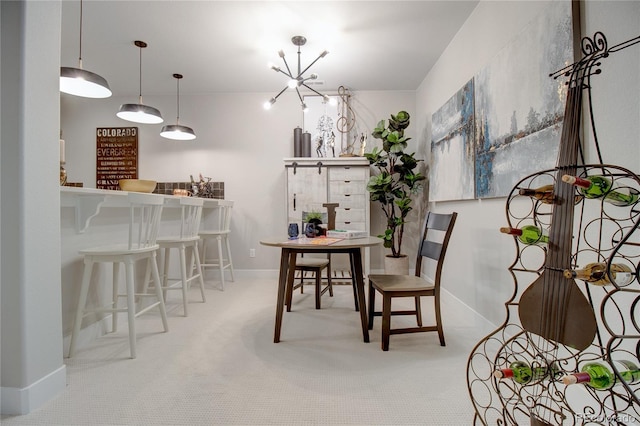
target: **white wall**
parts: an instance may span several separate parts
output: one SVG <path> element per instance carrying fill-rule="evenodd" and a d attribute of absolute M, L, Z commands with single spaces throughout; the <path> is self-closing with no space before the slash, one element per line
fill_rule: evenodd
<path fill-rule="evenodd" d="M 223 93 L 221 94 L 181 95 L 181 123 L 193 127 L 198 137 L 193 141 L 171 141 L 158 136 L 162 125 L 142 125 L 124 121 L 114 116 L 121 103 L 137 102 L 137 96 L 99 100 L 83 99 L 66 95 L 61 96 L 61 126 L 66 144 L 66 168 L 70 182 L 84 182 L 85 187 L 95 187 L 96 142 L 95 127 L 139 127 L 139 178 L 161 181 L 188 181 L 190 173 L 195 176 L 199 173 L 225 183 L 225 198 L 235 201 L 232 225 L 231 244 L 235 268 L 242 270 L 276 270 L 279 264 L 279 251 L 259 245 L 260 238 L 286 231 L 284 158 L 293 156 L 293 128 L 302 125 L 303 116 L 295 94 L 283 94 L 270 111 L 265 111 L 261 104 L 274 93 Z M 360 132 L 370 133 L 379 120 L 404 109 L 413 114 L 415 107 L 415 95 L 414 91 L 380 92 L 353 92 L 352 103 Z M 144 96 L 143 103 L 160 108 L 167 124 L 175 123 L 175 96 Z M 381 268 L 382 250 L 372 253 L 373 269 Z M 372 206 L 373 223 L 383 223 L 377 206 Z M 366 150 L 371 150 L 377 140 L 370 137 Z M 256 258 L 249 258 L 250 248 L 256 248 Z M 382 226 L 373 226 L 373 232 L 381 232 Z"/>
<path fill-rule="evenodd" d="M 504 320 L 504 303 L 513 293 L 513 281 L 507 270 L 516 255 L 512 240 L 499 233 L 498 229 L 506 224 L 505 207 L 506 198 L 468 201 L 430 203 L 434 211 L 445 212 L 454 210 L 460 213 L 450 245 L 449 268 L 445 268 L 444 285 L 446 289 L 484 317 L 497 324 Z M 481 69 L 513 38 L 550 3 L 541 1 L 518 1 L 508 2 L 482 1 L 417 90 L 416 106 L 421 143 L 427 159 L 431 136 L 431 115 L 436 110 Z M 603 61 L 603 74 L 593 79 L 593 91 L 598 133 L 605 162 L 622 166 L 640 173 L 640 147 L 638 143 L 640 132 L 640 107 L 638 103 L 640 88 L 640 44 L 610 56 Z M 593 36 L 596 31 L 603 31 L 611 46 L 638 36 L 640 25 L 640 2 L 602 1 L 588 1 L 583 4 L 583 35 Z M 587 150 L 589 162 L 596 162 L 591 147 Z M 586 147 L 592 146 L 587 134 Z"/>
<path fill-rule="evenodd" d="M 58 106 L 60 54 L 59 45 L 61 6 L 59 1 L 40 2 L 14 1 L 1 3 L 2 33 L 1 66 L 2 73 L 1 194 L 2 212 L 1 237 L 1 413 L 6 414 L 23 414 L 35 409 L 64 389 L 66 382 L 65 366 L 62 359 L 60 279 L 60 206 L 57 156 L 59 116 Z"/>

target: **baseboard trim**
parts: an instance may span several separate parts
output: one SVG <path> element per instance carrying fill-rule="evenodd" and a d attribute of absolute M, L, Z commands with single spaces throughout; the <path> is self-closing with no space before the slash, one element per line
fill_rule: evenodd
<path fill-rule="evenodd" d="M 0 413 L 4 415 L 22 415 L 27 414 L 39 408 L 66 388 L 67 381 L 66 376 L 66 366 L 62 365 L 57 369 L 28 386 L 24 388 L 18 388 L 4 387 L 0 388 L 1 402 Z"/>

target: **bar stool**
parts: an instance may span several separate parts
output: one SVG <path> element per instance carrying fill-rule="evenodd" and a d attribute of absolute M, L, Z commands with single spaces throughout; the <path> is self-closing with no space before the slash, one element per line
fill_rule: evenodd
<path fill-rule="evenodd" d="M 182 294 L 184 316 L 188 316 L 188 292 L 192 281 L 198 280 L 203 303 L 206 302 L 203 279 L 198 247 L 200 238 L 198 233 L 204 201 L 200 198 L 190 197 L 180 197 L 181 213 L 180 235 L 162 236 L 156 240 L 163 255 L 162 289 L 166 304 L 166 290 L 181 290 Z M 178 249 L 180 268 L 180 277 L 169 277 L 170 254 L 171 249 Z M 187 269 L 187 251 L 190 257 L 190 267 Z"/>
<path fill-rule="evenodd" d="M 128 312 L 129 341 L 131 358 L 136 358 L 136 337 L 135 318 L 140 315 L 158 306 L 164 330 L 168 332 L 168 325 L 164 301 L 162 296 L 160 280 L 156 257 L 159 247 L 156 242 L 163 205 L 164 197 L 153 194 L 134 193 L 128 193 L 129 208 L 128 240 L 126 243 L 92 248 L 79 251 L 84 257 L 84 268 L 82 282 L 70 344 L 69 357 L 74 355 L 83 317 L 87 314 L 93 312 L 108 312 L 112 314 L 112 332 L 117 331 L 118 312 Z M 91 280 L 92 271 L 95 263 L 113 263 L 112 301 L 105 306 L 86 309 L 86 302 Z M 135 265 L 138 260 L 146 260 L 145 284 L 149 279 L 150 272 L 156 284 L 155 294 L 141 293 L 135 293 Z M 125 264 L 126 288 L 126 293 L 119 293 L 119 281 L 120 263 Z M 151 297 L 156 300 L 152 303 L 137 310 L 135 301 L 136 297 L 142 298 Z M 127 304 L 125 308 L 118 308 L 118 298 L 126 298 Z"/>
<path fill-rule="evenodd" d="M 224 290 L 224 285 L 225 279 L 224 270 L 229 269 L 231 277 L 231 281 L 234 281 L 234 273 L 229 240 L 231 216 L 233 205 L 233 201 L 225 200 L 218 200 L 218 207 L 217 226 L 213 229 L 200 230 L 199 235 L 202 240 L 201 265 L 203 272 L 208 268 L 219 268 L 221 279 L 221 290 Z M 216 240 L 217 246 L 217 258 L 211 258 L 207 257 L 207 242 Z M 223 246 L 226 251 L 226 258 L 223 250 Z"/>

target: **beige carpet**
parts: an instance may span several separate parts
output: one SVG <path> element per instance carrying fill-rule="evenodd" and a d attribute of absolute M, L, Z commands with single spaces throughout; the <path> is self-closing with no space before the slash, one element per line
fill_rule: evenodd
<path fill-rule="evenodd" d="M 380 317 L 376 321 L 369 344 L 363 343 L 358 314 L 354 311 L 352 289 L 348 286 L 337 286 L 334 297 L 323 296 L 323 310 L 315 311 L 312 288 L 294 296 L 294 312 L 284 314 L 281 343 L 273 344 L 276 285 L 275 278 L 260 279 L 238 278 L 219 291 L 213 281 L 207 282 L 207 303 L 200 303 L 197 287 L 192 289 L 189 317 L 183 317 L 178 292 L 171 292 L 168 304 L 171 331 L 163 334 L 159 318 L 152 312 L 138 318 L 138 358 L 129 359 L 125 317 L 118 332 L 104 336 L 79 349 L 76 357 L 67 360 L 68 384 L 66 390 L 39 410 L 24 416 L 3 416 L 1 423 L 5 425 L 467 425 L 472 424 L 473 414 L 466 386 L 466 360 L 471 348 L 487 331 L 479 325 L 484 323 L 449 296 L 443 301 L 446 347 L 440 347 L 435 333 L 392 336 L 389 353 L 380 350 Z M 425 298 L 425 317 L 433 314 Z M 397 316 L 393 321 L 410 321 Z"/>

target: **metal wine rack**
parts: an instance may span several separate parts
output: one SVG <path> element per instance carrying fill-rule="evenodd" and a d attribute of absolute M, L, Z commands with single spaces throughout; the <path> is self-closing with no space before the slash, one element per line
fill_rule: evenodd
<path fill-rule="evenodd" d="M 598 286 L 575 279 L 594 310 L 597 323 L 596 337 L 589 348 L 579 351 L 560 343 L 547 340 L 524 329 L 517 314 L 521 295 L 533 281 L 544 272 L 547 251 L 546 244 L 524 244 L 515 237 L 516 257 L 508 269 L 514 280 L 514 290 L 509 300 L 505 303 L 506 317 L 503 324 L 476 344 L 469 357 L 467 365 L 467 384 L 475 411 L 474 425 L 640 425 L 640 383 L 631 384 L 623 381 L 616 360 L 628 360 L 640 366 L 640 283 L 638 276 L 640 269 L 640 202 L 621 207 L 608 203 L 606 198 L 593 199 L 585 198 L 575 189 L 571 269 L 579 269 L 592 262 L 627 265 L 633 272 L 633 280 L 627 283 L 619 282 L 608 272 L 611 285 Z M 569 185 L 559 180 L 557 169 L 549 169 L 527 176 L 515 185 L 506 202 L 507 224 L 514 229 L 533 224 L 544 230 L 550 230 L 553 206 L 535 198 L 518 194 L 520 189 L 535 189 L 547 185 Z M 565 374 L 578 372 L 583 364 L 592 361 L 604 363 L 616 374 L 616 384 L 608 390 L 598 390 L 583 384 L 565 385 L 559 379 Z M 606 164 L 577 165 L 578 176 L 604 176 L 612 181 L 612 190 L 627 191 L 632 194 L 640 194 L 640 178 L 628 169 Z M 540 367 L 548 372 L 542 377 L 535 377 L 524 385 L 512 380 L 494 378 L 493 371 L 508 368 L 513 361 L 525 361 L 534 369 Z M 605 58 L 610 53 L 640 42 L 639 37 L 608 49 L 605 36 L 597 32 L 593 39 L 583 40 L 583 53 L 593 54 L 593 50 L 585 51 L 585 47 L 598 50 Z M 589 108 L 590 123 L 599 158 L 600 154 L 593 116 L 593 109 Z M 591 104 L 590 84 L 586 84 L 587 98 Z"/>

